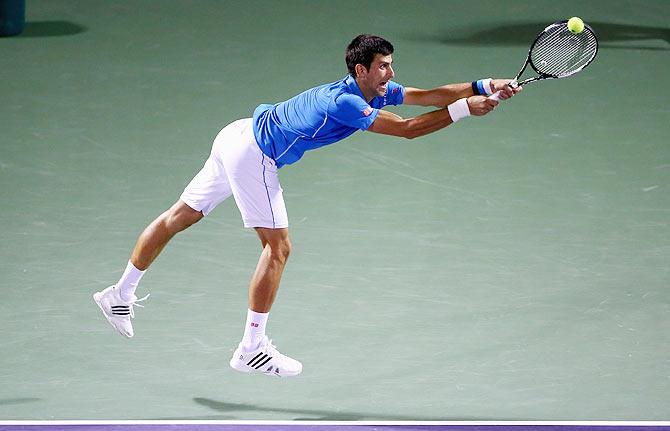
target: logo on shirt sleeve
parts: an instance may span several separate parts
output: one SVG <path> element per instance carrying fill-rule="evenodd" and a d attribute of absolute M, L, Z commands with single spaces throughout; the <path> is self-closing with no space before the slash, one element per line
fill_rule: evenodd
<path fill-rule="evenodd" d="M 373 108 L 369 106 L 362 111 L 363 116 L 368 117 L 373 112 Z"/>

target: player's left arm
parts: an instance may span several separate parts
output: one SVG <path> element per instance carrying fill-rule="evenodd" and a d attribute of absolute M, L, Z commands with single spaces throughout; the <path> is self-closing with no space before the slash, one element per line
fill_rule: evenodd
<path fill-rule="evenodd" d="M 405 87 L 403 104 L 410 105 L 444 107 L 462 98 L 466 98 L 474 95 L 471 83 L 459 83 L 455 84 L 450 84 L 432 89 L 422 89 L 410 87 Z M 501 99 L 507 99 L 517 93 L 520 89 L 511 89 L 508 84 L 512 79 L 495 79 L 491 81 L 491 93 L 502 90 Z"/>

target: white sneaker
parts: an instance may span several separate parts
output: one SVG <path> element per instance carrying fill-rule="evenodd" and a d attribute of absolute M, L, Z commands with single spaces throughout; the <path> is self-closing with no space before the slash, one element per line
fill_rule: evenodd
<path fill-rule="evenodd" d="M 144 307 L 137 303 L 147 299 L 149 295 L 139 299 L 135 296 L 129 301 L 125 301 L 121 299 L 119 290 L 113 285 L 100 292 L 95 293 L 93 297 L 95 301 L 100 308 L 106 318 L 109 322 L 120 334 L 130 338 L 134 335 L 131 318 L 134 318 L 134 311 L 133 306 Z"/>
<path fill-rule="evenodd" d="M 266 335 L 257 350 L 250 352 L 246 352 L 241 345 L 236 349 L 230 361 L 230 366 L 235 370 L 246 373 L 259 373 L 281 377 L 286 377 L 295 376 L 301 373 L 302 369 L 302 364 L 298 361 L 280 353 Z"/>

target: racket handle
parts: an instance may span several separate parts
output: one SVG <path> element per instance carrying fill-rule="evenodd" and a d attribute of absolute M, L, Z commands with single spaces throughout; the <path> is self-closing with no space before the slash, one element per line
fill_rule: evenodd
<path fill-rule="evenodd" d="M 488 97 L 488 99 L 498 101 L 500 101 L 500 97 L 502 92 L 502 90 L 500 90 Z M 518 82 L 515 78 L 514 80 L 510 81 L 508 85 L 512 88 L 514 88 L 518 87 Z"/>
<path fill-rule="evenodd" d="M 502 92 L 503 91 L 498 91 L 488 97 L 488 99 L 498 101 L 500 101 L 500 96 Z"/>

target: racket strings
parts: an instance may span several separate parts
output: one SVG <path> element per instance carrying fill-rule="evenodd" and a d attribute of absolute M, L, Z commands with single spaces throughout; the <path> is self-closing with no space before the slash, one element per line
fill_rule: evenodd
<path fill-rule="evenodd" d="M 538 43 L 537 48 L 534 52 L 536 54 L 533 63 L 539 69 L 545 73 L 557 76 L 561 76 L 573 73 L 578 70 L 589 61 L 595 51 L 587 49 L 588 45 L 588 39 L 579 40 L 572 35 L 558 34 L 553 35 L 545 41 Z"/>
<path fill-rule="evenodd" d="M 546 73 L 556 74 L 561 73 L 569 69 L 569 65 L 566 62 L 568 58 L 574 57 L 574 45 L 575 39 L 569 38 L 570 36 L 554 27 L 553 29 L 546 31 L 537 41 L 534 45 L 532 50 L 531 57 L 532 63 Z M 572 46 L 564 42 L 573 42 Z"/>
<path fill-rule="evenodd" d="M 576 72 L 586 65 L 592 59 L 595 54 L 595 43 L 590 43 L 589 38 L 576 38 L 577 35 L 567 34 L 557 32 L 546 39 L 537 44 L 532 56 L 533 64 L 540 72 L 555 76 L 566 76 Z"/>
<path fill-rule="evenodd" d="M 547 29 L 538 39 L 531 50 L 530 57 L 533 68 L 540 73 L 557 77 L 565 77 L 577 72 L 590 63 L 597 53 L 597 41 L 595 35 L 587 28 L 582 33 L 576 34 L 571 33 L 564 24 Z"/>
<path fill-rule="evenodd" d="M 597 44 L 591 32 L 584 32 L 578 43 L 575 43 L 575 47 L 576 52 L 571 56 L 572 52 L 566 50 L 563 60 L 571 67 L 567 67 L 564 74 L 570 74 L 574 73 L 582 68 L 592 60 L 597 51 Z"/>

